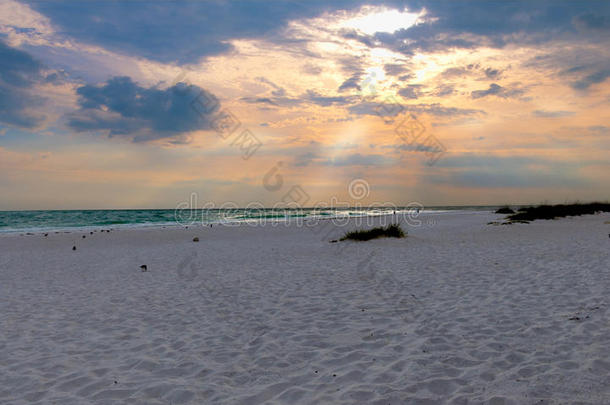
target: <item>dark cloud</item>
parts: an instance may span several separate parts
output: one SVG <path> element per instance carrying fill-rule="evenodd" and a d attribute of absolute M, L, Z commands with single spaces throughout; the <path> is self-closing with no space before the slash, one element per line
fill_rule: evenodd
<path fill-rule="evenodd" d="M 536 110 L 533 114 L 534 116 L 544 118 L 555 118 L 571 116 L 575 113 L 571 111 L 555 111 Z"/>
<path fill-rule="evenodd" d="M 436 88 L 432 94 L 433 95 L 437 97 L 441 97 L 453 94 L 455 90 L 455 86 L 448 84 L 444 85 L 442 85 Z"/>
<path fill-rule="evenodd" d="M 275 106 L 279 105 L 271 98 L 267 97 L 242 97 L 241 100 L 251 104 L 267 104 Z"/>
<path fill-rule="evenodd" d="M 319 66 L 314 65 L 310 63 L 306 64 L 301 67 L 301 71 L 308 74 L 316 76 L 322 73 L 323 69 Z"/>
<path fill-rule="evenodd" d="M 434 103 L 430 104 L 422 104 L 412 105 L 406 106 L 406 110 L 411 112 L 418 113 L 426 113 L 437 116 L 467 116 L 480 114 L 484 114 L 484 111 L 475 109 L 469 109 L 453 107 L 445 107 L 438 103 Z"/>
<path fill-rule="evenodd" d="M 473 91 L 472 94 L 472 98 L 476 99 L 479 98 L 485 97 L 490 95 L 494 95 L 501 96 L 504 90 L 504 88 L 494 83 L 492 83 L 487 90 L 481 90 Z"/>
<path fill-rule="evenodd" d="M 501 70 L 497 69 L 489 68 L 489 67 L 483 70 L 487 78 L 492 79 L 498 79 L 501 75 Z"/>
<path fill-rule="evenodd" d="M 364 69 L 362 67 L 362 60 L 357 57 L 345 57 L 338 61 L 340 69 L 349 76 L 340 86 L 337 91 L 342 92 L 351 89 L 361 90 L 360 84 L 363 80 L 365 73 Z"/>
<path fill-rule="evenodd" d="M 344 29 L 339 32 L 344 38 L 356 40 L 364 44 L 369 47 L 374 47 L 379 45 L 379 41 L 376 40 L 375 37 L 369 35 L 363 34 L 353 29 Z"/>
<path fill-rule="evenodd" d="M 576 28 L 583 30 L 606 31 L 610 31 L 610 15 L 602 15 L 594 13 L 586 13 L 573 17 L 573 23 Z"/>
<path fill-rule="evenodd" d="M 339 92 L 343 92 L 343 91 L 351 89 L 355 89 L 359 91 L 361 90 L 360 83 L 362 80 L 362 73 L 357 73 L 352 76 L 343 82 L 338 89 Z"/>
<path fill-rule="evenodd" d="M 443 78 L 448 78 L 461 77 L 469 75 L 473 73 L 473 67 L 476 65 L 467 65 L 469 66 L 461 67 L 453 67 L 446 69 L 439 75 Z"/>
<path fill-rule="evenodd" d="M 544 54 L 535 56 L 523 65 L 528 68 L 545 69 L 552 71 L 557 71 L 558 76 L 566 83 L 576 90 L 585 91 L 591 86 L 595 84 L 604 82 L 608 78 L 610 71 L 610 60 L 607 53 L 603 50 L 596 47 L 586 46 L 575 46 L 571 47 L 562 47 L 559 51 L 555 50 L 551 50 Z"/>
<path fill-rule="evenodd" d="M 606 134 L 610 133 L 610 127 L 606 126 L 589 126 L 588 129 L 591 132 L 595 134 Z"/>
<path fill-rule="evenodd" d="M 418 84 L 411 84 L 413 85 L 408 85 L 408 86 L 399 90 L 398 93 L 401 96 L 406 99 L 417 99 L 420 97 L 421 93 L 421 88 L 422 86 Z"/>
<path fill-rule="evenodd" d="M 316 160 L 320 158 L 319 154 L 315 152 L 306 152 L 296 156 L 294 159 L 294 163 L 293 163 L 295 167 L 304 167 L 308 166 L 314 162 L 314 160 Z"/>
<path fill-rule="evenodd" d="M 282 97 L 245 97 L 240 100 L 253 104 L 264 104 L 274 106 L 281 106 L 286 107 L 307 104 L 313 104 L 325 107 L 333 105 L 345 105 L 353 102 L 357 98 L 354 96 L 324 96 L 312 90 L 308 90 L 305 94 L 297 97 L 290 97 L 286 96 Z"/>
<path fill-rule="evenodd" d="M 387 75 L 392 76 L 401 76 L 405 74 L 406 73 L 410 73 L 410 70 L 403 64 L 387 64 L 385 65 L 384 66 L 384 70 Z"/>
<path fill-rule="evenodd" d="M 145 88 L 136 84 L 128 77 L 114 77 L 101 86 L 86 85 L 77 89 L 80 109 L 68 115 L 68 126 L 77 132 L 102 131 L 111 136 L 121 136 L 137 141 L 147 141 L 155 139 L 170 138 L 178 140 L 186 133 L 197 130 L 211 130 L 219 107 L 218 101 L 214 95 L 196 86 L 179 83 L 164 90 L 153 87 Z"/>
<path fill-rule="evenodd" d="M 303 98 L 312 103 L 318 105 L 322 106 L 339 105 L 345 105 L 353 102 L 354 98 L 353 96 L 323 96 L 312 90 L 308 90 L 306 94 Z"/>
<path fill-rule="evenodd" d="M 42 64 L 27 53 L 22 51 L 8 46 L 4 42 L 0 41 L 0 78 L 3 82 L 11 85 L 15 87 L 29 88 L 42 79 Z"/>
<path fill-rule="evenodd" d="M 45 116 L 34 111 L 33 107 L 41 106 L 45 100 L 20 89 L 0 84 L 0 122 L 12 126 L 29 129 L 35 128 L 44 121 Z"/>
<path fill-rule="evenodd" d="M 280 86 L 279 86 L 266 78 L 262 77 L 258 77 L 257 80 L 268 85 L 272 88 L 275 89 L 271 92 L 273 96 L 277 97 L 281 97 L 285 96 L 286 92 L 285 89 Z"/>
<path fill-rule="evenodd" d="M 297 167 L 304 167 L 312 165 L 344 167 L 345 166 L 377 166 L 390 165 L 395 163 L 395 159 L 389 156 L 378 154 L 364 154 L 356 153 L 330 158 L 325 157 L 314 151 L 308 151 L 295 156 L 293 165 Z M 357 147 L 357 145 L 347 145 L 347 149 Z"/>
<path fill-rule="evenodd" d="M 59 71 L 48 74 L 44 79 L 44 83 L 49 83 L 55 85 L 60 85 L 64 83 L 68 80 L 68 75 L 65 71 L 61 70 L 59 70 Z"/>
<path fill-rule="evenodd" d="M 386 149 L 390 149 L 396 152 L 410 151 L 419 152 L 440 152 L 444 151 L 435 145 L 430 145 L 422 143 L 413 142 L 411 143 L 386 145 L 382 145 L 381 148 Z"/>
<path fill-rule="evenodd" d="M 395 116 L 405 112 L 420 114 L 424 113 L 436 116 L 444 117 L 455 116 L 467 116 L 479 114 L 484 114 L 485 111 L 473 109 L 465 109 L 454 107 L 445 107 L 438 103 L 426 104 L 418 104 L 404 105 L 380 102 L 363 102 L 351 106 L 347 109 L 351 114 L 360 115 L 372 115 L 381 116 L 385 118 Z"/>
<path fill-rule="evenodd" d="M 588 89 L 592 85 L 604 82 L 610 75 L 610 69 L 605 68 L 586 75 L 580 79 L 576 81 L 571 84 L 573 88 L 580 90 L 584 90 Z"/>
<path fill-rule="evenodd" d="M 519 96 L 523 94 L 524 90 L 516 88 L 514 89 L 508 89 L 499 85 L 495 83 L 491 83 L 488 89 L 473 91 L 470 96 L 474 99 L 482 98 L 489 96 L 496 96 L 502 98 L 510 98 Z"/>
<path fill-rule="evenodd" d="M 91 0 L 86 2 L 58 1 L 30 1 L 29 5 L 48 17 L 61 33 L 84 42 L 95 44 L 120 53 L 131 54 L 163 62 L 195 63 L 202 57 L 223 53 L 231 50 L 230 40 L 244 38 L 266 38 L 272 41 L 287 41 L 280 32 L 290 20 L 315 17 L 327 11 L 358 8 L 364 1 L 341 0 L 330 3 L 324 0 L 270 2 L 261 0 L 215 1 L 152 2 Z"/>
<path fill-rule="evenodd" d="M 44 115 L 35 112 L 33 108 L 44 104 L 44 98 L 34 92 L 33 87 L 43 80 L 42 65 L 35 59 L 27 53 L 11 47 L 0 41 L 0 122 L 22 128 L 33 128 L 37 126 L 45 119 Z"/>
<path fill-rule="evenodd" d="M 440 74 L 440 78 L 446 79 L 459 78 L 467 76 L 479 76 L 485 79 L 490 79 L 494 80 L 500 78 L 502 74 L 502 70 L 497 68 L 487 67 L 483 67 L 478 64 L 470 64 L 465 66 L 452 67 L 447 69 Z"/>

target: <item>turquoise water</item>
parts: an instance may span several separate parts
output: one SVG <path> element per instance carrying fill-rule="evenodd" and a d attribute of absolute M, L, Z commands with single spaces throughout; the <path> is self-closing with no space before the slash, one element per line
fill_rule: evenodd
<path fill-rule="evenodd" d="M 323 210 L 310 208 L 298 209 L 245 209 L 241 208 L 229 209 L 187 209 L 183 210 L 167 209 L 121 210 L 59 210 L 37 211 L 0 211 L 0 232 L 7 232 L 53 230 L 75 228 L 84 228 L 150 226 L 162 226 L 200 224 L 289 221 L 301 220 L 315 218 L 325 218 L 355 216 L 368 216 L 392 214 L 395 209 L 397 213 L 412 213 L 417 209 L 412 207 L 380 208 L 368 208 Z M 463 207 L 434 207 L 422 209 L 423 212 L 443 212 L 457 210 L 491 210 L 497 208 L 489 206 Z"/>

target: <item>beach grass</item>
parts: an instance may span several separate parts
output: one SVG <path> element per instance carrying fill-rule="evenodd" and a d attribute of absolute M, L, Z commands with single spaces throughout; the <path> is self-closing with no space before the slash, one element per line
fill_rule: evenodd
<path fill-rule="evenodd" d="M 584 204 L 578 203 L 574 204 L 542 205 L 530 207 L 522 207 L 518 212 L 508 216 L 507 219 L 514 221 L 530 221 L 540 219 L 552 219 L 570 216 L 578 216 L 591 214 L 595 214 L 601 212 L 610 212 L 610 203 L 593 202 Z"/>
<path fill-rule="evenodd" d="M 359 230 L 347 232 L 340 240 L 342 241 L 346 240 L 365 241 L 378 238 L 387 237 L 402 238 L 406 236 L 406 234 L 400 226 L 399 224 L 392 224 L 385 227 L 379 227 L 373 228 L 369 230 Z"/>

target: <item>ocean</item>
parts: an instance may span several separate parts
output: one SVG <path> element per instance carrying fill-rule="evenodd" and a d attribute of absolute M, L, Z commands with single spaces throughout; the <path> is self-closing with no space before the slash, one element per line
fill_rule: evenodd
<path fill-rule="evenodd" d="M 484 211 L 495 210 L 498 206 L 440 206 L 423 208 L 417 207 L 394 207 L 390 208 L 368 207 L 333 209 L 306 208 L 298 209 L 276 209 L 266 208 L 252 209 L 242 208 L 220 209 L 136 209 L 114 210 L 49 210 L 27 211 L 0 211 L 0 232 L 28 232 L 75 229 L 162 226 L 173 226 L 195 224 L 259 223 L 300 221 L 321 218 L 331 218 L 386 215 L 395 213 L 416 216 L 419 209 L 422 213 L 438 213 L 463 210 L 474 211 Z"/>

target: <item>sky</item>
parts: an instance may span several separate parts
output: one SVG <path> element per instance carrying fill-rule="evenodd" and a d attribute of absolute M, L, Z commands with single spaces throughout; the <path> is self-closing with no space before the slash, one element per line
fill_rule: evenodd
<path fill-rule="evenodd" d="M 308 206 L 328 204 L 362 205 L 419 203 L 425 206 L 556 203 L 610 199 L 610 2 L 602 1 L 204 1 L 86 1 L 30 1 L 0 0 L 0 210 L 37 209 L 169 208 L 188 202 L 198 207 L 295 204 Z"/>

